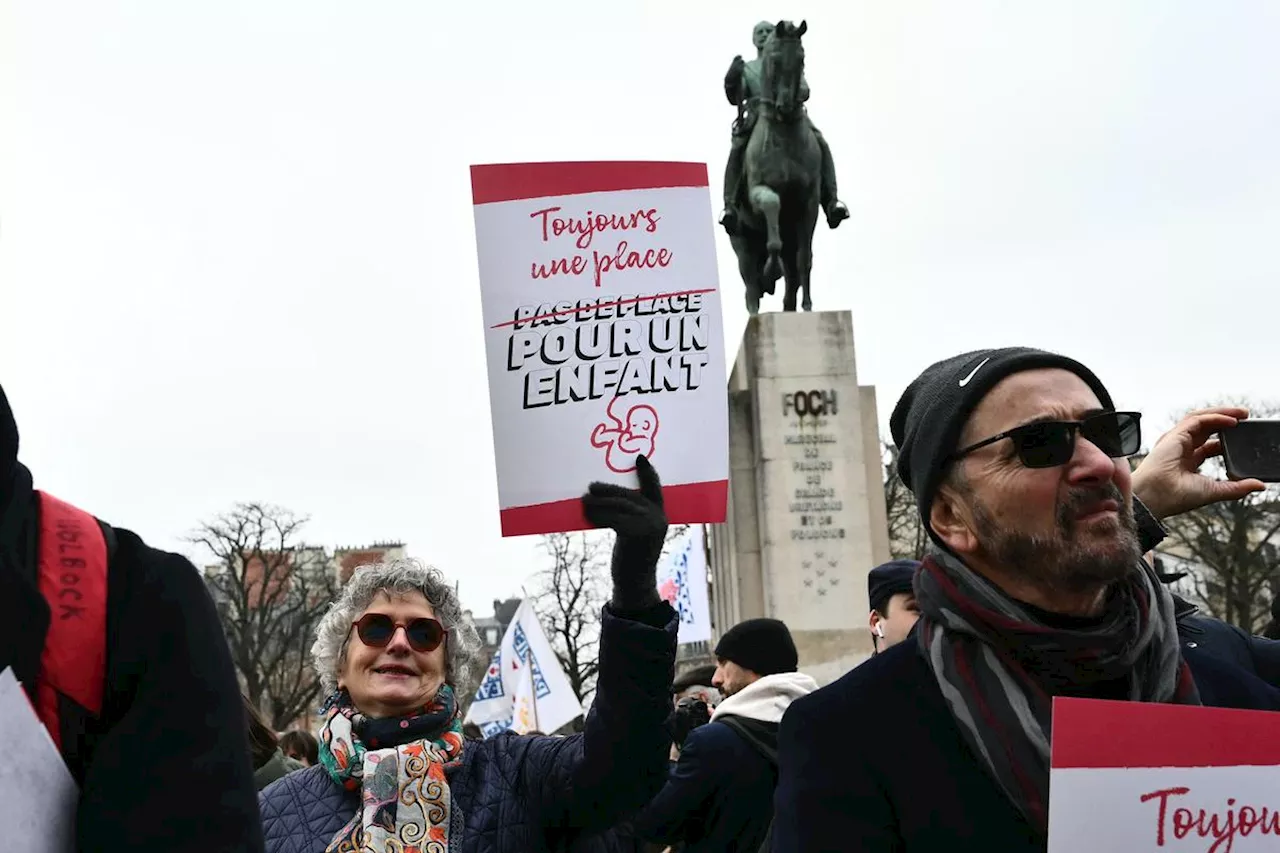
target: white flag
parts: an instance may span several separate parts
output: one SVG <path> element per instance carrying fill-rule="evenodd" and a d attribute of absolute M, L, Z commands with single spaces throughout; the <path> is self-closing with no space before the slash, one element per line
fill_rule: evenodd
<path fill-rule="evenodd" d="M 522 678 L 527 672 L 530 683 L 529 694 L 536 708 L 536 725 L 529 727 L 548 733 L 555 731 L 582 714 L 583 710 L 543 631 L 530 602 L 524 599 L 520 605 L 476 693 L 475 699 L 468 712 L 466 721 L 476 723 L 486 738 L 510 729 L 520 731 L 515 722 L 516 703 Z"/>
<path fill-rule="evenodd" d="M 524 735 L 539 730 L 536 693 L 534 687 L 533 666 L 523 666 L 515 695 L 513 722 L 511 728 L 516 734 Z"/>
<path fill-rule="evenodd" d="M 657 578 L 659 595 L 678 611 L 680 619 L 678 638 L 680 644 L 709 641 L 712 637 L 707 581 L 707 565 L 702 526 L 698 525 L 691 528 L 688 536 L 671 551 L 658 567 Z"/>

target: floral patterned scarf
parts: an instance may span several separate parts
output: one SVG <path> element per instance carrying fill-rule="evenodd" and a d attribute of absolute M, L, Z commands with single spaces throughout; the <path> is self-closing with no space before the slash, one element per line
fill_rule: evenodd
<path fill-rule="evenodd" d="M 401 717 L 374 719 L 357 712 L 347 691 L 338 690 L 325 703 L 326 720 L 320 732 L 319 758 L 330 776 L 347 790 L 360 792 L 362 805 L 350 822 L 339 831 L 325 851 L 329 853 L 446 853 L 461 846 L 461 813 L 453 806 L 444 768 L 462 757 L 464 739 L 453 688 L 444 684 L 431 704 L 415 713 Z"/>

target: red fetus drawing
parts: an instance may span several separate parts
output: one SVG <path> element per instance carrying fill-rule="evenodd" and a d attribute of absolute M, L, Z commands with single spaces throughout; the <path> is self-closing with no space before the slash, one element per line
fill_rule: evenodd
<path fill-rule="evenodd" d="M 614 473 L 626 473 L 634 471 L 636 467 L 635 457 L 642 454 L 651 459 L 655 452 L 655 441 L 659 423 L 658 416 L 654 408 L 645 404 L 634 405 L 627 411 L 625 423 L 619 419 L 612 410 L 619 397 L 615 396 L 611 399 L 606 411 L 608 421 L 596 425 L 591 436 L 592 447 L 605 448 L 605 464 Z"/>

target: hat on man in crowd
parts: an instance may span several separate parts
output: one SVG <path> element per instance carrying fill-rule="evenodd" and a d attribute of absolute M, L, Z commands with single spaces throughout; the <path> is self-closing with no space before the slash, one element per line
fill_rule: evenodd
<path fill-rule="evenodd" d="M 730 661 L 761 676 L 798 671 L 798 653 L 788 628 L 782 621 L 766 618 L 757 618 L 741 622 L 729 629 L 722 637 L 716 647 L 715 654 L 717 658 Z"/>
<path fill-rule="evenodd" d="M 1064 369 L 1080 377 L 1095 393 L 1104 408 L 1113 408 L 1112 399 L 1100 380 L 1085 366 L 1070 358 L 1034 348 L 1008 347 L 972 351 L 933 364 L 908 386 L 893 411 L 890 422 L 892 438 L 899 451 L 897 467 L 899 476 L 916 497 L 920 514 L 931 536 L 937 538 L 928 522 L 934 497 L 944 477 L 948 461 L 955 450 L 964 425 L 972 412 L 991 389 L 1008 375 L 1028 370 L 1046 368 Z"/>
<path fill-rule="evenodd" d="M 676 678 L 671 687 L 671 694 L 679 694 L 692 687 L 698 686 L 711 687 L 716 668 L 714 664 L 709 664 L 691 669 Z"/>
<path fill-rule="evenodd" d="M 913 579 L 916 571 L 921 564 L 917 560 L 899 559 L 887 562 L 870 570 L 868 574 L 868 598 L 871 609 L 883 614 L 885 607 L 893 596 L 900 593 L 913 593 Z"/>

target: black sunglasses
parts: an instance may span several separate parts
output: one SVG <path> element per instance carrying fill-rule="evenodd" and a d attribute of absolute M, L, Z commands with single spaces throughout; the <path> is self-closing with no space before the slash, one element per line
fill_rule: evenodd
<path fill-rule="evenodd" d="M 1020 461 L 1026 468 L 1048 468 L 1067 464 L 1074 454 L 1076 432 L 1112 458 L 1125 457 L 1138 452 L 1141 443 L 1140 412 L 1104 412 L 1087 417 L 1080 421 L 1045 421 L 1026 424 L 973 444 L 953 454 L 950 460 L 957 460 L 979 449 L 1005 439 L 1013 440 Z"/>
<path fill-rule="evenodd" d="M 432 652 L 440 646 L 446 635 L 444 627 L 435 619 L 423 617 L 413 619 L 406 623 L 396 622 L 389 615 L 378 613 L 367 613 L 354 623 L 358 637 L 367 646 L 381 648 L 388 645 L 398 628 L 404 627 L 409 645 L 418 652 Z"/>

